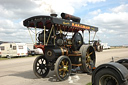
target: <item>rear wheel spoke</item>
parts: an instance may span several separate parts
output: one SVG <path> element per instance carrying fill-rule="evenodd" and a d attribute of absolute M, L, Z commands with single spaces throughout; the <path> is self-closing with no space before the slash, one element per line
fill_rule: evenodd
<path fill-rule="evenodd" d="M 66 63 L 66 67 L 68 64 L 68 60 Z"/>

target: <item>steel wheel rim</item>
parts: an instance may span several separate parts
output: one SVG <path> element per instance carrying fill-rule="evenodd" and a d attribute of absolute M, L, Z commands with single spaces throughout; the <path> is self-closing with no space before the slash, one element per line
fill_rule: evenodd
<path fill-rule="evenodd" d="M 88 50 L 85 57 L 86 59 L 85 63 L 86 61 L 86 66 L 89 71 L 92 70 L 93 66 L 94 65 L 92 65 L 94 61 L 92 60 L 91 55 L 93 54 L 93 50 L 92 52 L 88 52 L 90 51 Z"/>
<path fill-rule="evenodd" d="M 37 74 L 43 77 L 47 75 L 49 71 L 49 69 L 47 67 L 47 61 L 43 58 L 39 58 L 39 59 L 36 64 L 36 68 L 35 68 L 37 73 L 39 73 Z"/>
<path fill-rule="evenodd" d="M 119 84 L 117 80 L 114 76 L 110 75 L 103 75 L 99 80 L 99 85 L 119 85 Z"/>
<path fill-rule="evenodd" d="M 69 76 L 70 72 L 70 61 L 67 59 L 63 59 L 59 64 L 58 71 L 58 75 L 59 73 L 60 78 L 65 79 Z"/>

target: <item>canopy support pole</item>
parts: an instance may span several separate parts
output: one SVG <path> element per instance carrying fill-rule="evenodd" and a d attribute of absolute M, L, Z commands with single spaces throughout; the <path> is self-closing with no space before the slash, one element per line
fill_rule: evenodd
<path fill-rule="evenodd" d="M 32 37 L 31 33 L 29 29 L 29 27 L 27 27 L 29 32 L 29 34 L 34 45 L 34 41 Z"/>
<path fill-rule="evenodd" d="M 90 30 L 89 32 L 89 45 L 90 43 Z"/>
<path fill-rule="evenodd" d="M 44 46 L 45 44 L 45 35 L 46 27 L 44 25 Z"/>
<path fill-rule="evenodd" d="M 48 44 L 50 36 L 51 36 L 51 33 L 54 27 L 54 25 L 52 25 L 52 27 L 50 31 L 50 33 L 47 40 L 47 44 Z"/>
<path fill-rule="evenodd" d="M 55 33 L 55 29 L 53 24 L 53 28 L 54 38 L 54 46 L 55 44 L 55 40 L 56 38 Z"/>
<path fill-rule="evenodd" d="M 35 26 L 35 45 L 37 42 L 36 43 L 37 38 L 37 36 L 36 38 L 37 30 Z"/>
<path fill-rule="evenodd" d="M 84 30 L 82 31 L 83 37 L 83 42 L 84 40 Z"/>
<path fill-rule="evenodd" d="M 93 38 L 93 42 L 96 35 L 96 31 Z"/>

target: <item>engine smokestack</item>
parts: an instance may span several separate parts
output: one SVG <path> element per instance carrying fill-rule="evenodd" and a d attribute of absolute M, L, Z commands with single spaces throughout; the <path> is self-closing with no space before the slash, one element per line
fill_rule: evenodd
<path fill-rule="evenodd" d="M 50 15 L 50 16 L 55 17 L 57 17 L 57 14 L 53 13 L 51 14 Z"/>
<path fill-rule="evenodd" d="M 61 13 L 61 17 L 64 19 L 71 20 L 75 22 L 79 22 L 79 24 L 81 19 L 80 18 L 69 14 L 63 13 Z"/>

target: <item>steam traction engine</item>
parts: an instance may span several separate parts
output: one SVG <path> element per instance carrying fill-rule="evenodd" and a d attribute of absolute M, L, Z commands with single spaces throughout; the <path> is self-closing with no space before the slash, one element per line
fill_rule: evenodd
<path fill-rule="evenodd" d="M 102 41 L 98 40 L 92 40 L 94 41 L 89 41 L 92 42 L 93 46 L 95 50 L 95 51 L 102 52 L 103 50 L 103 44 L 102 46 L 100 42 Z"/>
<path fill-rule="evenodd" d="M 57 15 L 55 14 L 51 14 L 51 16 L 37 16 L 31 17 L 23 21 L 24 26 L 26 26 L 30 31 L 30 27 L 33 28 L 37 29 L 38 28 L 42 30 L 37 33 L 35 33 L 37 42 L 35 45 L 36 48 L 40 48 L 43 50 L 44 54 L 45 55 L 38 56 L 35 60 L 33 66 L 33 70 L 36 76 L 40 78 L 42 77 L 42 78 L 46 77 L 50 70 L 55 70 L 56 75 L 59 80 L 64 80 L 68 78 L 71 72 L 71 69 L 79 66 L 82 72 L 86 72 L 91 73 L 92 71 L 95 67 L 95 62 L 96 58 L 95 56 L 95 52 L 94 48 L 90 45 L 85 45 L 83 38 L 84 36 L 84 31 L 87 30 L 88 30 L 89 34 L 89 36 L 91 31 L 97 32 L 99 28 L 83 24 L 80 23 L 80 18 L 65 13 L 61 13 L 61 17 L 63 18 L 57 18 Z M 81 32 L 81 33 L 79 32 L 80 30 Z M 36 30 L 35 32 L 37 32 Z M 82 35 L 83 33 L 83 37 Z M 90 36 L 88 37 L 90 38 Z"/>

